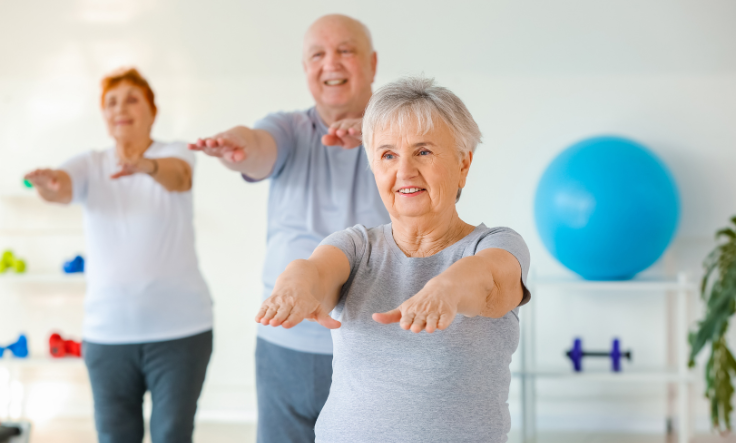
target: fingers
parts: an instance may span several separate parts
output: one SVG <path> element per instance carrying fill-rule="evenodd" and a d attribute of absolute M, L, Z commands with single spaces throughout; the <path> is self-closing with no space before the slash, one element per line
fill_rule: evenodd
<path fill-rule="evenodd" d="M 390 324 L 400 322 L 402 314 L 399 308 L 383 313 L 374 313 L 372 316 L 373 320 L 382 324 Z"/>
<path fill-rule="evenodd" d="M 111 179 L 117 179 L 121 177 L 132 175 L 133 173 L 124 169 L 121 169 L 121 170 L 115 173 L 110 176 Z"/>
<path fill-rule="evenodd" d="M 328 133 L 322 139 L 323 144 L 327 146 L 340 146 L 346 149 L 352 149 L 362 145 L 362 119 L 345 119 L 333 123 L 328 129 Z"/>
<path fill-rule="evenodd" d="M 202 139 L 198 139 L 195 143 L 190 143 L 188 146 L 190 150 L 200 151 L 209 156 L 221 158 L 231 163 L 237 163 L 243 161 L 246 157 L 245 149 L 236 142 L 228 137 L 223 135 L 219 135 L 214 137 Z"/>
<path fill-rule="evenodd" d="M 454 312 L 442 309 L 428 309 L 419 305 L 409 303 L 401 306 L 393 310 L 383 313 L 374 313 L 372 317 L 375 321 L 384 324 L 390 324 L 398 322 L 400 327 L 405 330 L 409 330 L 414 333 L 418 333 L 425 330 L 429 333 L 433 333 L 438 330 L 445 330 L 454 321 Z"/>
<path fill-rule="evenodd" d="M 320 305 L 315 313 L 315 318 L 318 323 L 325 327 L 329 329 L 336 329 L 340 327 L 341 323 L 329 316 L 329 315 Z"/>
<path fill-rule="evenodd" d="M 400 323 L 400 327 L 405 330 L 409 330 L 413 324 L 416 313 L 412 312 L 402 312 L 402 317 Z"/>
<path fill-rule="evenodd" d="M 285 320 L 289 318 L 292 312 L 293 306 L 289 304 L 279 305 L 273 303 L 269 303 L 267 299 L 261 307 L 256 316 L 255 320 L 265 326 L 271 325 L 272 326 L 280 326 Z M 292 326 L 299 322 L 297 320 Z"/>
<path fill-rule="evenodd" d="M 37 169 L 25 175 L 24 178 L 33 184 L 36 188 L 44 188 L 53 191 L 58 191 L 60 188 L 60 184 L 57 178 L 57 175 L 55 171 L 51 169 Z"/>
<path fill-rule="evenodd" d="M 340 146 L 341 142 L 340 138 L 333 134 L 327 134 L 323 136 L 321 140 L 323 145 L 328 146 Z"/>
<path fill-rule="evenodd" d="M 431 313 L 433 314 L 428 315 L 426 319 L 425 329 L 428 333 L 432 333 L 436 330 L 440 315 L 436 313 Z"/>
<path fill-rule="evenodd" d="M 441 330 L 445 330 L 446 329 L 450 326 L 454 319 L 454 315 L 449 315 L 445 313 L 443 313 L 440 317 L 438 321 L 438 324 L 437 329 Z"/>

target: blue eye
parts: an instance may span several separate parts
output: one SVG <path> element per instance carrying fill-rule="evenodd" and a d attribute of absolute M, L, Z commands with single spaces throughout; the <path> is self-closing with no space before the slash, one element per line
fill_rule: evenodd
<path fill-rule="evenodd" d="M 420 151 L 419 155 L 427 155 L 431 154 L 431 151 L 425 150 L 421 150 L 423 151 Z"/>
<path fill-rule="evenodd" d="M 383 156 L 384 159 L 390 160 L 394 158 L 394 155 L 390 153 L 385 153 Z"/>

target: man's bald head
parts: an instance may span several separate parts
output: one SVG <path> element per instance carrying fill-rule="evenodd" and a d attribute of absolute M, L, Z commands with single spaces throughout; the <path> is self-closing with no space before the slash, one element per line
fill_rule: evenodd
<path fill-rule="evenodd" d="M 311 39 L 326 32 L 331 33 L 339 30 L 346 35 L 350 35 L 358 44 L 364 45 L 368 52 L 374 52 L 372 38 L 370 32 L 367 26 L 361 22 L 351 17 L 340 14 L 331 14 L 320 17 L 312 23 L 305 34 L 304 40 L 305 50 Z"/>
<path fill-rule="evenodd" d="M 373 48 L 370 32 L 364 24 L 348 16 L 336 14 L 322 16 L 310 26 L 304 37 L 303 64 L 310 90 L 315 100 L 318 112 L 326 123 L 342 118 L 361 116 L 372 94 L 371 85 L 375 77 L 377 62 L 377 56 Z"/>

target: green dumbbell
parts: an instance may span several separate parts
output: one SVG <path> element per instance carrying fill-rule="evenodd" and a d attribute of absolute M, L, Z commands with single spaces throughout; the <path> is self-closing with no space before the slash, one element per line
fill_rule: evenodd
<path fill-rule="evenodd" d="M 13 267 L 16 273 L 24 273 L 26 270 L 26 263 L 23 259 L 18 259 L 14 261 Z"/>
<path fill-rule="evenodd" d="M 2 257 L 0 257 L 0 261 L 6 265 L 7 267 L 11 267 L 14 263 L 15 259 L 13 252 L 9 250 L 7 250 L 3 252 Z"/>

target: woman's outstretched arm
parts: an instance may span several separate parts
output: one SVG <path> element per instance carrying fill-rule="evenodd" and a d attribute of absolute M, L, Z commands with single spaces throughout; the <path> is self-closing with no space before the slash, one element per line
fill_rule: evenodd
<path fill-rule="evenodd" d="M 64 170 L 42 169 L 37 169 L 25 175 L 24 178 L 34 185 L 40 196 L 45 200 L 51 202 L 67 204 L 71 202 L 72 198 L 72 182 L 70 177 Z"/>
<path fill-rule="evenodd" d="M 471 317 L 479 315 L 494 318 L 501 318 L 521 303 L 523 297 L 522 276 L 521 266 L 514 255 L 504 249 L 490 248 L 482 250 L 473 256 L 460 259 L 443 272 L 430 280 L 423 289 L 394 310 L 373 315 L 374 320 L 386 324 L 399 322 L 402 328 L 417 333 L 425 330 L 431 333 L 437 329 L 443 330 L 450 325 L 458 313 Z"/>
<path fill-rule="evenodd" d="M 289 329 L 304 320 L 316 321 L 327 328 L 334 329 L 340 327 L 340 322 L 331 318 L 329 314 L 338 302 L 341 289 L 350 276 L 350 266 L 347 256 L 335 246 L 324 245 L 317 248 L 308 260 L 301 259 L 291 262 L 277 280 L 271 296 L 263 302 L 255 320 L 263 325 L 280 326 Z"/>
<path fill-rule="evenodd" d="M 192 167 L 185 161 L 176 157 L 158 158 L 153 159 L 144 157 L 132 162 L 121 162 L 119 171 L 112 175 L 110 179 L 116 179 L 138 173 L 143 173 L 151 175 L 153 179 L 164 187 L 168 192 L 185 192 L 190 190 L 192 186 Z"/>

